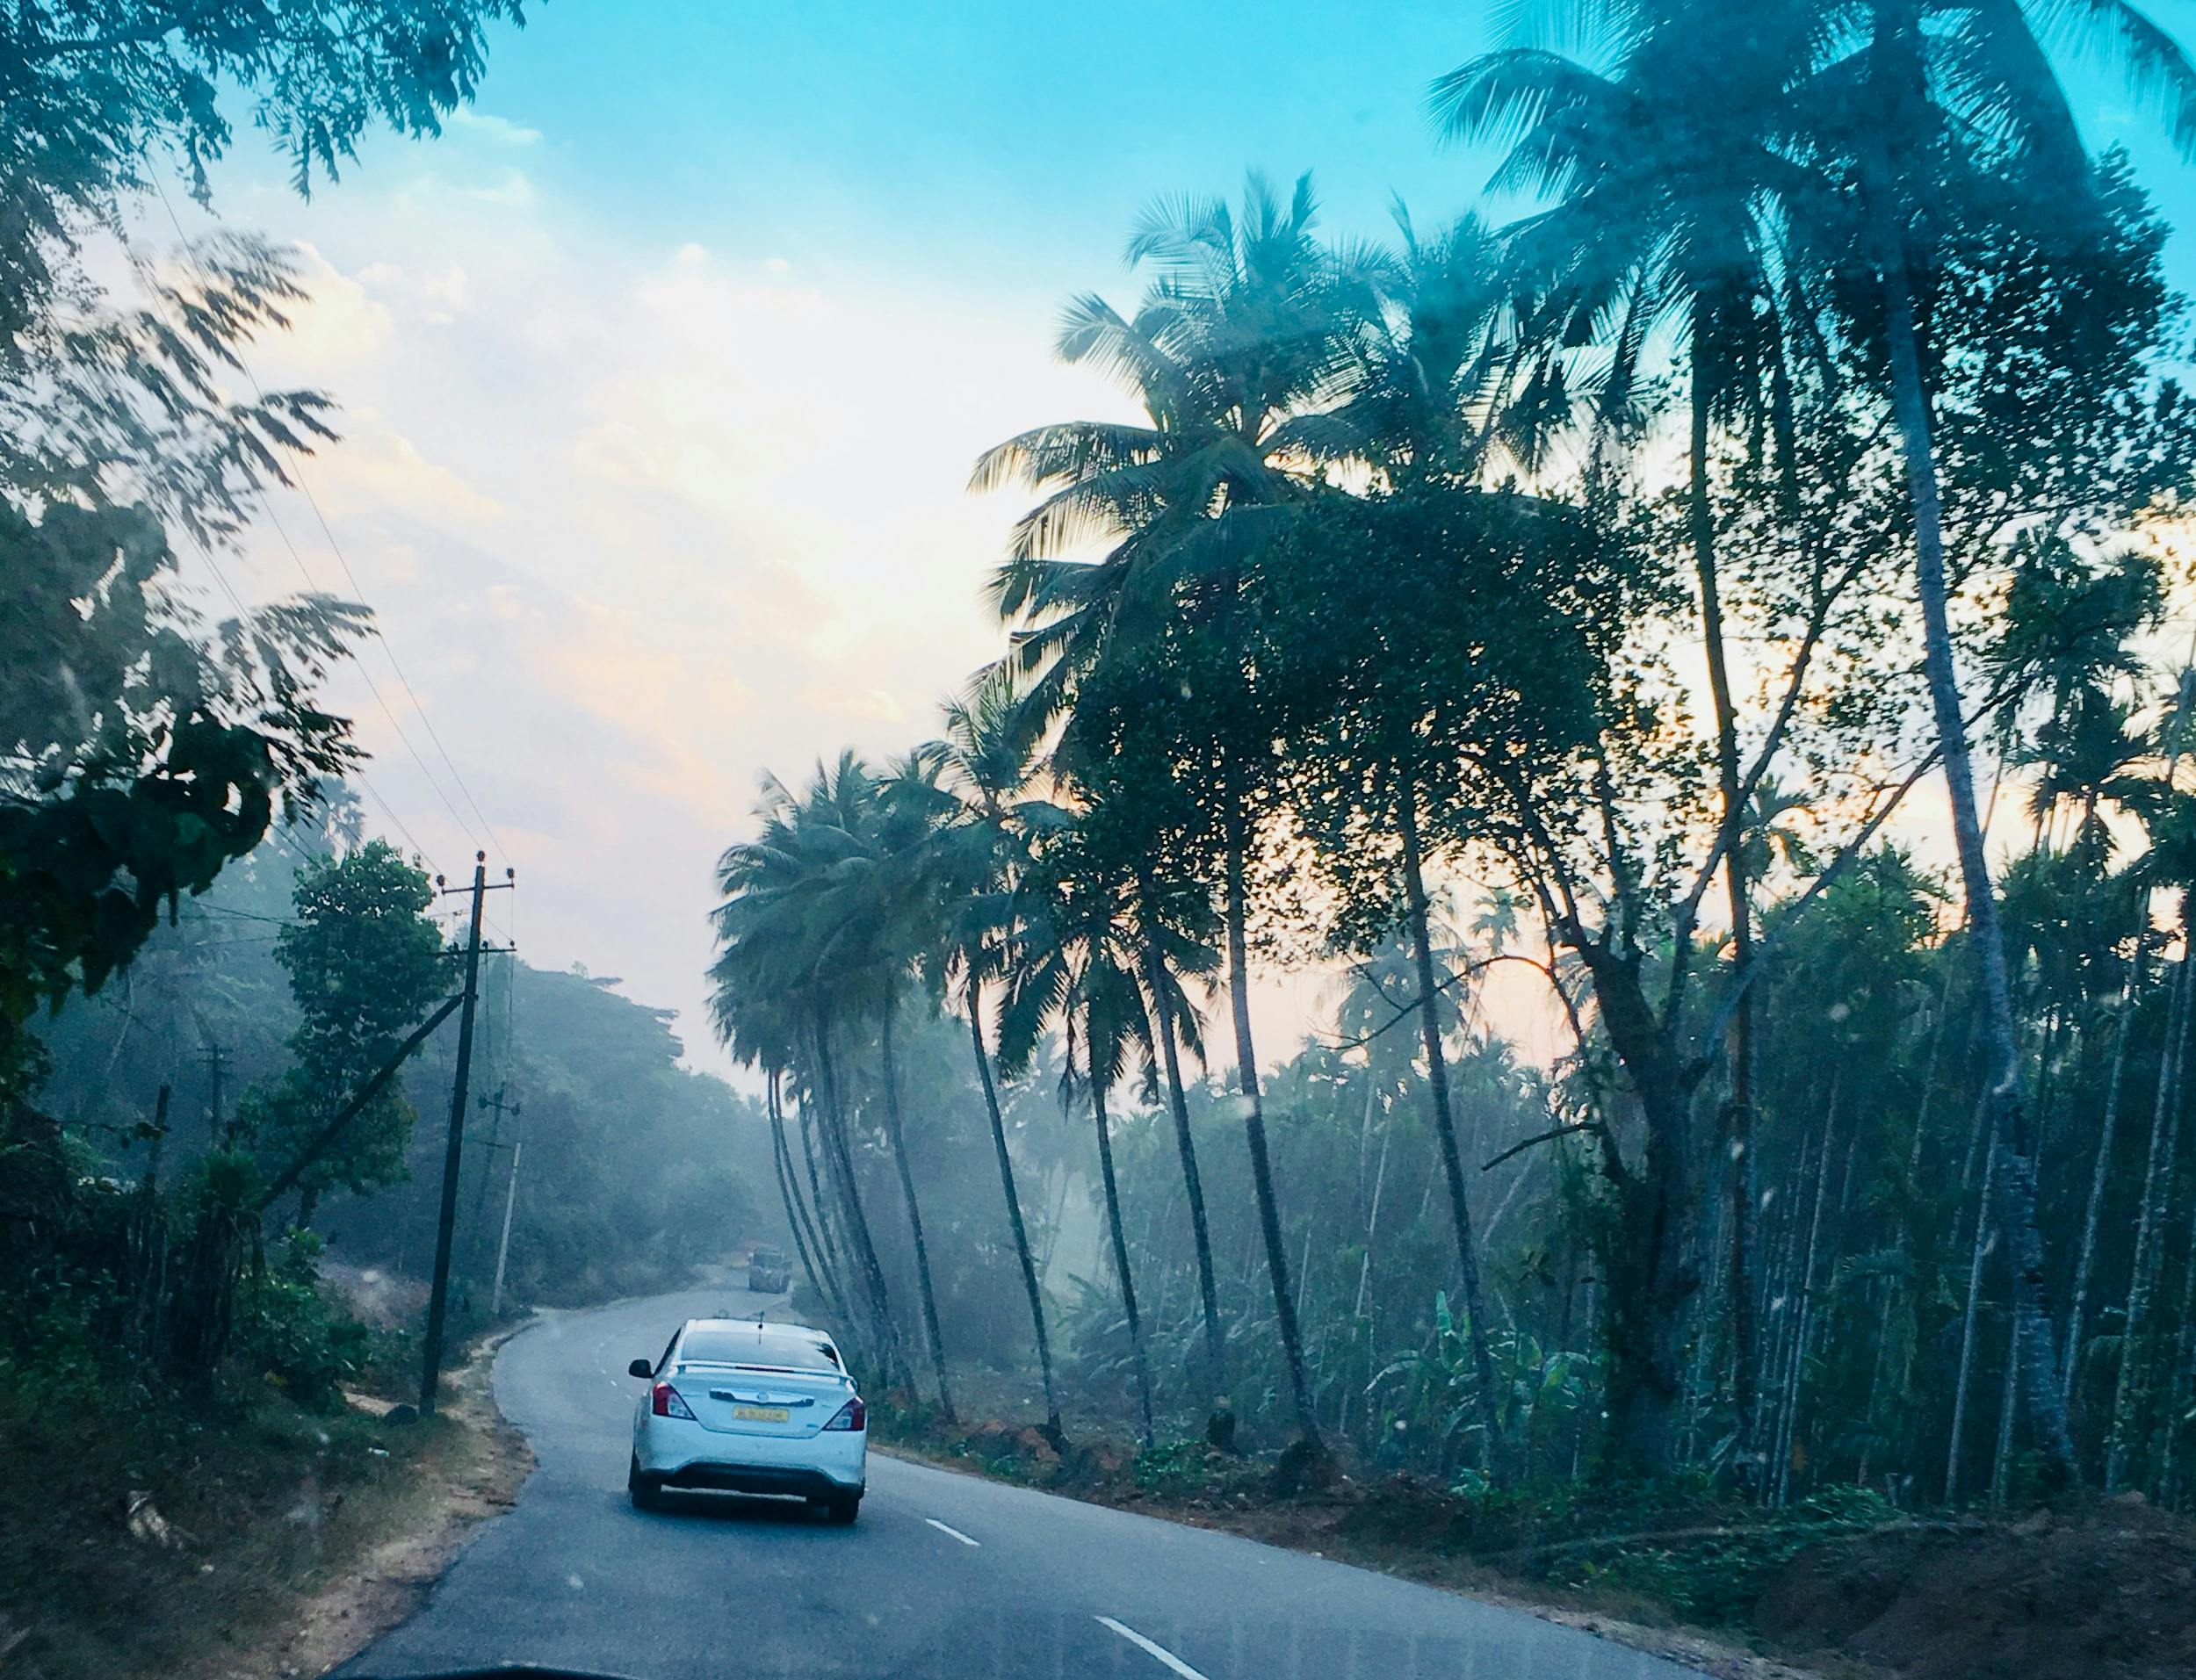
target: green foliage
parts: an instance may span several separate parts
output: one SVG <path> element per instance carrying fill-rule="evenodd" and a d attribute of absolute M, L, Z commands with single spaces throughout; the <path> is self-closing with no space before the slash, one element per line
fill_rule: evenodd
<path fill-rule="evenodd" d="M 1212 1448 L 1203 1439 L 1159 1440 L 1139 1450 L 1131 1463 L 1131 1475 L 1136 1487 L 1145 1494 L 1163 1498 L 1181 1496 L 1203 1487 L 1210 1479 Z"/>
<path fill-rule="evenodd" d="M 177 593 L 171 532 L 209 542 L 234 533 L 246 498 L 281 470 L 274 452 L 329 436 L 317 400 L 284 394 L 238 405 L 220 395 L 214 375 L 298 293 L 289 262 L 246 240 L 210 248 L 197 279 L 162 290 L 138 315 L 101 314 L 73 331 L 48 320 L 19 338 L 15 359 L 0 358 L 0 415 L 12 423 L 0 469 L 0 1092 L 19 1090 L 35 1059 L 24 1029 L 36 1006 L 100 987 L 145 944 L 161 916 L 259 844 L 278 807 L 293 816 L 326 776 L 353 762 L 348 724 L 321 710 L 311 691 L 366 624 L 363 609 L 321 596 L 275 603 L 208 629 Z"/>
<path fill-rule="evenodd" d="M 33 0 L 0 18 L 0 56 L 14 137 L 0 171 L 0 217 L 12 231 L 0 270 L 0 344 L 8 344 L 74 280 L 77 242 L 88 227 L 113 221 L 124 196 L 145 189 L 171 158 L 183 163 L 195 197 L 207 198 L 206 167 L 224 154 L 232 137 L 220 95 L 240 90 L 250 97 L 252 124 L 271 134 L 291 162 L 294 186 L 307 192 L 316 174 L 330 180 L 374 124 L 412 137 L 439 133 L 442 118 L 472 97 L 486 66 L 485 25 L 503 18 L 523 23 L 521 0 L 316 0 L 271 8 L 245 0 Z"/>
<path fill-rule="evenodd" d="M 1769 1578 L 1802 1552 L 1827 1540 L 1882 1528 L 1899 1520 L 1898 1512 L 1871 1490 L 1845 1487 L 1825 1489 L 1770 1520 L 1740 1510 L 1712 1513 L 1726 1519 L 1666 1538 L 1654 1533 L 1608 1538 L 1552 1561 L 1548 1575 L 1568 1585 L 1610 1588 L 1646 1596 L 1685 1620 L 1711 1626 L 1743 1625 Z"/>
<path fill-rule="evenodd" d="M 324 1245 L 310 1232 L 298 1231 L 286 1237 L 264 1267 L 249 1274 L 237 1294 L 235 1359 L 246 1369 L 262 1374 L 300 1407 L 314 1413 L 342 1410 L 343 1387 L 358 1382 L 368 1365 L 373 1343 L 368 1328 L 329 1304 L 315 1269 Z"/>
<path fill-rule="evenodd" d="M 1435 1294 L 1431 1332 L 1426 1345 L 1406 1352 L 1374 1374 L 1367 1389 L 1387 1434 L 1430 1434 L 1456 1491 L 1482 1491 L 1489 1485 L 1483 1472 L 1457 1463 L 1467 1456 L 1461 1445 L 1483 1432 L 1476 1402 L 1478 1385 L 1466 1326 L 1453 1317 L 1446 1291 Z M 1544 1348 L 1531 1336 L 1507 1328 L 1489 1334 L 1498 1376 L 1497 1414 L 1506 1449 L 1529 1464 L 1556 1441 L 1595 1385 L 1594 1359 L 1589 1355 Z"/>
<path fill-rule="evenodd" d="M 293 890 L 295 920 L 279 929 L 276 956 L 288 976 L 300 1020 L 289 1041 L 296 1065 L 248 1110 L 248 1126 L 280 1165 L 286 1165 L 339 1107 L 385 1065 L 455 977 L 448 970 L 439 930 L 427 912 L 435 901 L 433 884 L 423 870 L 379 839 L 338 859 L 324 855 L 305 864 Z M 416 1114 L 394 1083 L 353 1120 L 300 1182 L 308 1203 L 332 1185 L 359 1193 L 402 1176 Z"/>

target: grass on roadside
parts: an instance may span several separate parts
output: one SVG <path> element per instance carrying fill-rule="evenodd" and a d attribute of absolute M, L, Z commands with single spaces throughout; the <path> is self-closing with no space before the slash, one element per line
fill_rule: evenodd
<path fill-rule="evenodd" d="M 443 1417 L 396 1428 L 351 1407 L 309 1412 L 275 1390 L 230 1398 L 213 1417 L 193 1417 L 126 1395 L 54 1393 L 17 1381 L 0 1395 L 0 1669 L 30 1680 L 233 1672 L 233 1655 L 258 1642 L 314 1589 L 344 1570 L 376 1539 L 412 1522 L 431 1488 L 466 1451 L 466 1425 Z"/>

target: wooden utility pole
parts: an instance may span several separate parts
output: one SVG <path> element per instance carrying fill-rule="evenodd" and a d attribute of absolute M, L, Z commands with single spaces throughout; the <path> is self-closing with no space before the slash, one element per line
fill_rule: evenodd
<path fill-rule="evenodd" d="M 420 1414 L 430 1417 L 435 1410 L 443 1349 L 447 1293 L 462 1156 L 462 1146 L 477 1000 L 484 898 L 487 890 L 485 853 L 478 853 L 471 888 L 443 889 L 446 892 L 471 891 L 470 923 L 455 1072 L 440 1201 L 437 1245 L 424 1341 Z M 510 886 L 512 872 L 507 869 L 507 880 L 500 886 Z"/>

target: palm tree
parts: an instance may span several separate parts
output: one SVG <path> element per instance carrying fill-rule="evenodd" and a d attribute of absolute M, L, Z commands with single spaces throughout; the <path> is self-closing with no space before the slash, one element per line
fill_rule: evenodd
<path fill-rule="evenodd" d="M 840 866 L 856 848 L 850 830 L 870 793 L 869 775 L 849 752 L 828 772 L 820 765 L 805 795 L 798 796 L 774 777 L 765 777 L 755 840 L 729 847 L 718 863 L 718 884 L 723 898 L 712 918 L 720 951 L 711 970 L 712 1018 L 721 1038 L 742 1062 L 784 1067 L 798 1062 L 807 1071 L 840 1222 L 858 1268 L 870 1340 L 889 1384 L 906 1384 L 907 1374 L 884 1274 L 860 1194 L 832 1049 L 838 1001 L 860 963 L 848 964 L 846 883 Z"/>
<path fill-rule="evenodd" d="M 1067 1029 L 1071 1079 L 1077 1039 L 1080 1038 L 1097 1139 L 1102 1189 L 1113 1258 L 1130 1338 L 1145 1445 L 1154 1438 L 1151 1380 L 1115 1167 L 1109 1100 L 1137 1045 L 1148 1043 L 1150 1033 L 1139 989 L 1141 944 L 1124 910 L 1124 883 L 1119 874 L 1094 867 L 1064 811 L 1022 884 L 1000 1033 L 1002 1058 L 1017 1066 L 1030 1056 L 1050 1021 L 1058 1018 Z"/>
<path fill-rule="evenodd" d="M 1340 272 L 1311 237 L 1317 211 L 1307 176 L 1285 203 L 1253 175 L 1239 220 L 1221 200 L 1185 199 L 1148 210 L 1127 248 L 1131 263 L 1149 263 L 1158 277 L 1133 321 L 1092 297 L 1072 305 L 1059 342 L 1060 357 L 1116 376 L 1145 406 L 1147 425 L 1070 422 L 1022 434 L 979 460 L 972 488 L 1022 481 L 1043 494 L 1018 526 L 993 593 L 1002 616 L 1019 622 L 1012 659 L 1041 715 L 1055 716 L 1101 665 L 1134 660 L 1154 637 L 1196 615 L 1201 634 L 1226 658 L 1245 637 L 1245 569 L 1309 487 L 1288 468 L 1289 421 L 1330 404 L 1357 364 L 1354 328 L 1369 308 L 1362 285 Z M 1237 753 L 1218 753 L 1211 822 L 1217 840 L 1236 1062 L 1267 1264 L 1300 1436 L 1315 1451 L 1319 1443 L 1270 1164 L 1249 1010 L 1247 862 L 1259 788 Z M 1216 719 L 1250 676 L 1237 653 L 1230 695 L 1214 696 Z M 1095 563 L 1069 558 L 1076 546 L 1095 540 L 1110 545 Z"/>
<path fill-rule="evenodd" d="M 1016 727 L 1020 715 L 1008 685 L 996 676 L 945 707 L 945 734 L 914 754 L 895 797 L 944 803 L 945 815 L 933 831 L 921 889 L 945 911 L 934 949 L 935 983 L 966 1020 L 1032 1324 L 1046 1405 L 1045 1433 L 1057 1451 L 1065 1447 L 1043 1294 L 1029 1242 L 986 1036 L 986 985 L 999 979 L 1013 931 L 1014 893 L 1027 863 L 1027 837 L 1017 820 L 1015 801 L 1030 776 L 1030 746 Z"/>
<path fill-rule="evenodd" d="M 864 774 L 845 806 L 849 851 L 836 870 L 851 888 L 843 938 L 859 954 L 858 984 L 874 990 L 886 1129 L 910 1229 L 925 1335 L 943 1419 L 949 1425 L 957 1421 L 951 1396 L 928 1246 L 905 1136 L 895 1053 L 895 1029 L 906 979 L 914 964 L 923 935 L 918 922 L 923 902 L 911 889 L 911 877 L 919 873 L 921 851 L 935 814 L 922 802 L 890 800 L 884 797 L 885 786 Z"/>

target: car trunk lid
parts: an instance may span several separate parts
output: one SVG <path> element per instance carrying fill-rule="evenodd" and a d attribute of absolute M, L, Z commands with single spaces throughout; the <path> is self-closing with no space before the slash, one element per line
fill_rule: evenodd
<path fill-rule="evenodd" d="M 798 1438 L 818 1435 L 853 1395 L 852 1385 L 840 1374 L 760 1365 L 681 1364 L 671 1381 L 703 1426 L 717 1432 Z"/>

